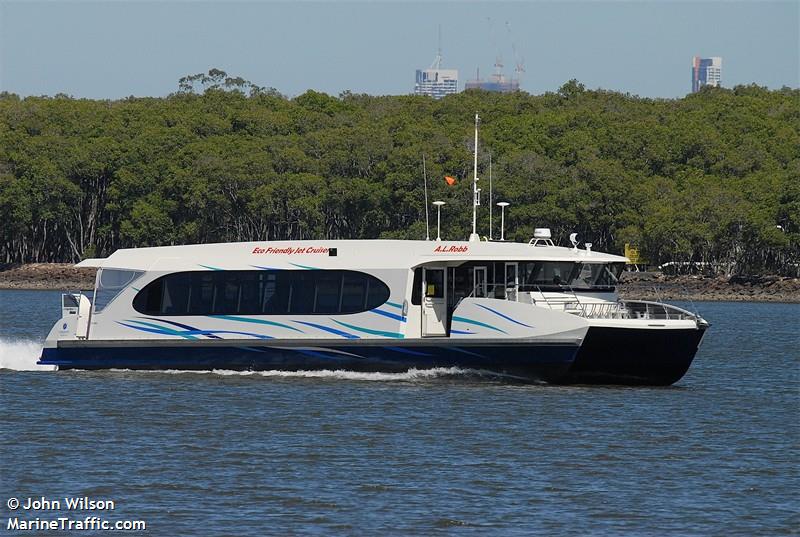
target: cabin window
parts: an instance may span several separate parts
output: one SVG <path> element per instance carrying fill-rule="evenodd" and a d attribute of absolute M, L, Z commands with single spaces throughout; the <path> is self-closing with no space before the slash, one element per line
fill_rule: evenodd
<path fill-rule="evenodd" d="M 151 284 L 154 288 L 149 289 L 149 293 L 144 294 L 140 293 L 136 298 L 134 302 L 135 307 L 136 301 L 141 296 L 146 296 L 148 301 L 148 311 L 163 311 L 163 314 L 170 315 L 176 315 L 188 311 L 188 304 L 190 292 L 191 280 L 187 274 L 176 274 L 168 279 L 164 278 L 157 280 Z M 163 297 L 158 293 L 158 286 L 163 284 Z"/>
<path fill-rule="evenodd" d="M 170 316 L 213 315 L 272 315 L 349 314 L 363 312 L 380 306 L 389 299 L 390 291 L 387 285 L 376 277 L 355 271 L 338 270 L 260 270 L 256 271 L 200 271 L 176 273 L 163 276 L 151 282 L 138 293 L 133 302 L 134 310 L 146 315 Z"/>
<path fill-rule="evenodd" d="M 240 289 L 239 308 L 245 311 L 259 310 L 261 306 L 260 287 L 261 283 L 257 277 L 257 273 L 244 273 L 238 278 Z"/>
<path fill-rule="evenodd" d="M 202 273 L 192 279 L 189 288 L 189 304 L 187 310 L 188 315 L 200 315 L 212 313 L 215 295 L 214 282 L 214 273 L 208 273 Z"/>
<path fill-rule="evenodd" d="M 367 294 L 368 280 L 346 272 L 343 276 L 341 299 L 341 306 L 342 311 L 353 311 L 363 309 L 367 298 Z"/>
<path fill-rule="evenodd" d="M 411 301 L 412 305 L 421 305 L 421 297 L 422 275 L 422 267 L 415 268 L 412 288 L 412 292 Z"/>
<path fill-rule="evenodd" d="M 615 287 L 620 273 L 625 264 L 618 263 L 602 264 L 579 263 L 566 261 L 543 261 L 531 262 L 519 262 L 520 272 L 520 286 L 523 291 L 551 290 L 575 289 L 573 290 L 612 291 Z"/>
<path fill-rule="evenodd" d="M 113 269 L 100 269 L 98 280 L 94 295 L 94 312 L 99 313 L 115 298 L 126 288 L 144 273 L 140 271 Z"/>
<path fill-rule="evenodd" d="M 342 274 L 334 272 L 330 273 L 322 274 L 315 279 L 314 313 L 338 313 L 340 309 L 341 288 Z"/>

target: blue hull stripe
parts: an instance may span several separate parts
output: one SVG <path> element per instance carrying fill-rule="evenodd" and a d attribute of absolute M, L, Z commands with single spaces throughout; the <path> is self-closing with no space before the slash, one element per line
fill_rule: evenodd
<path fill-rule="evenodd" d="M 305 333 L 302 330 L 283 323 L 261 319 L 254 318 L 223 315 L 209 315 L 210 318 L 250 323 L 261 324 L 280 327 L 301 333 Z"/>
<path fill-rule="evenodd" d="M 352 334 L 330 327 L 314 323 L 303 321 L 295 320 L 294 322 L 316 328 L 348 339 L 357 339 L 361 338 L 358 335 Z"/>
<path fill-rule="evenodd" d="M 198 338 L 193 335 L 188 335 L 188 331 L 180 332 L 148 323 L 141 322 L 143 326 L 139 326 L 118 321 L 116 322 L 125 327 L 149 333 L 153 333 L 163 335 L 173 335 L 192 340 L 196 340 Z"/>
<path fill-rule="evenodd" d="M 165 323 L 182 328 L 186 330 L 198 330 L 198 328 L 178 322 L 161 319 L 157 318 L 147 317 L 144 319 Z M 212 335 L 207 336 L 212 339 L 221 339 L 220 337 Z M 146 324 L 150 326 L 158 326 L 148 323 L 142 323 L 142 321 L 131 321 L 139 323 Z"/>
<path fill-rule="evenodd" d="M 248 336 L 258 339 L 272 339 L 274 337 L 255 333 L 237 331 L 223 330 L 207 330 L 195 329 L 180 331 L 174 330 L 156 325 L 152 323 L 148 323 L 141 321 L 129 321 L 141 324 L 142 326 L 117 321 L 118 324 L 144 332 L 166 335 L 173 335 L 183 337 L 187 339 L 197 339 L 193 336 L 204 335 L 216 339 L 223 339 L 215 334 L 232 334 Z"/>
<path fill-rule="evenodd" d="M 403 334 L 384 331 L 362 327 L 357 326 L 331 319 L 332 321 L 345 327 L 354 330 L 369 334 L 374 335 L 396 339 L 403 339 L 404 335 Z"/>
<path fill-rule="evenodd" d="M 484 327 L 504 334 L 508 334 L 503 330 L 483 322 L 457 316 L 453 316 L 452 319 L 453 321 L 465 323 Z"/>
<path fill-rule="evenodd" d="M 476 305 L 509 321 L 518 325 L 523 326 L 529 328 L 535 328 L 531 326 L 516 320 L 504 314 L 486 306 L 480 304 L 476 304 Z"/>
<path fill-rule="evenodd" d="M 389 312 L 377 309 L 369 310 L 371 313 L 375 313 L 389 318 L 403 322 L 406 322 L 406 317 Z"/>

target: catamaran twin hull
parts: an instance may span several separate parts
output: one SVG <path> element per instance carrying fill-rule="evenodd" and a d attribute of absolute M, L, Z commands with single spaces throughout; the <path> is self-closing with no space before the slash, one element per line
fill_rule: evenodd
<path fill-rule="evenodd" d="M 64 295 L 62 318 L 49 334 L 39 362 L 64 369 L 291 370 L 335 369 L 372 372 L 403 372 L 412 369 L 455 367 L 554 383 L 613 383 L 666 385 L 678 381 L 689 368 L 708 323 L 695 314 L 665 304 L 619 301 L 614 285 L 625 258 L 582 250 L 508 243 L 433 243 L 425 241 L 329 241 L 311 244 L 295 241 L 283 243 L 246 243 L 119 250 L 109 258 L 81 264 L 100 267 L 92 301 L 80 294 Z"/>
<path fill-rule="evenodd" d="M 268 371 L 339 370 L 366 372 L 404 372 L 410 369 L 448 368 L 453 367 L 487 372 L 519 379 L 555 383 L 669 385 L 681 379 L 690 367 L 705 329 L 658 331 L 591 328 L 585 341 L 470 341 L 455 346 L 451 340 L 411 340 L 386 342 L 367 340 L 333 342 L 329 340 L 237 341 L 63 341 L 55 348 L 44 349 L 39 363 L 57 366 L 61 369 L 204 370 Z"/>
<path fill-rule="evenodd" d="M 42 363 L 58 365 L 60 369 L 107 369 L 111 363 L 115 368 L 155 370 L 250 370 L 255 371 L 341 370 L 365 372 L 404 372 L 410 369 L 457 368 L 491 372 L 521 379 L 555 381 L 564 377 L 575 360 L 579 342 L 559 341 L 520 342 L 516 341 L 473 341 L 458 345 L 449 340 L 419 340 L 385 341 L 361 339 L 334 342 L 330 340 L 301 341 L 295 340 L 239 341 L 232 345 L 230 341 L 211 341 L 111 342 L 105 341 L 64 343 L 57 349 L 44 349 Z"/>

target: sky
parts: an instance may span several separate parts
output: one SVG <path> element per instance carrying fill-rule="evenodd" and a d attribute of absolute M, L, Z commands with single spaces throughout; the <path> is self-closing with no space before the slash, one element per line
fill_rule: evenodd
<path fill-rule="evenodd" d="M 389 1 L 366 2 L 168 1 L 0 1 L 0 90 L 27 96 L 63 93 L 82 98 L 119 98 L 129 96 L 164 96 L 176 91 L 178 78 L 214 67 L 293 97 L 311 89 L 337 95 L 342 92 L 397 95 L 412 93 L 416 70 L 429 67 L 437 54 L 438 30 L 441 26 L 443 67 L 459 69 L 460 87 L 480 69 L 482 78 L 489 74 L 499 53 L 508 75 L 515 66 L 514 43 L 525 70 L 520 84 L 523 90 L 536 94 L 555 90 L 573 77 L 588 86 L 652 97 L 678 98 L 689 92 L 691 60 L 694 55 L 723 57 L 722 84 L 727 87 L 752 83 L 773 88 L 800 86 L 800 1 L 689 2 L 685 1 L 459 1 L 437 2 Z"/>

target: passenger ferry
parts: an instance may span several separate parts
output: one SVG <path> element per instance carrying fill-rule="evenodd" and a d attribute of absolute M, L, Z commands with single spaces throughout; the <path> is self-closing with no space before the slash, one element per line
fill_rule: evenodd
<path fill-rule="evenodd" d="M 562 383 L 673 384 L 686 373 L 709 324 L 698 315 L 665 303 L 619 300 L 615 286 L 628 258 L 592 251 L 588 242 L 582 250 L 572 234 L 573 248 L 555 246 L 548 228 L 537 229 L 529 244 L 480 240 L 475 224 L 480 195 L 478 184 L 478 115 L 475 122 L 472 232 L 468 241 L 355 240 L 255 242 L 120 249 L 107 258 L 85 260 L 76 266 L 98 268 L 92 301 L 80 292 L 62 295 L 62 316 L 48 335 L 39 362 L 64 369 L 297 370 L 334 369 L 358 371 L 402 372 L 414 368 L 455 367 L 482 370 L 523 379 Z"/>
<path fill-rule="evenodd" d="M 62 316 L 48 335 L 39 363 L 55 365 L 61 369 L 302 370 L 327 369 L 398 372 L 412 368 L 459 367 L 557 383 L 672 384 L 683 376 L 691 363 L 708 323 L 694 313 L 666 304 L 618 299 L 616 284 L 627 258 L 583 249 L 554 246 L 547 230 L 539 230 L 531 243 L 371 240 L 257 242 L 174 246 L 118 250 L 108 258 L 85 260 L 77 267 L 98 267 L 93 299 L 78 293 L 63 294 Z"/>

